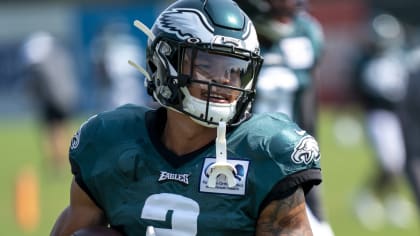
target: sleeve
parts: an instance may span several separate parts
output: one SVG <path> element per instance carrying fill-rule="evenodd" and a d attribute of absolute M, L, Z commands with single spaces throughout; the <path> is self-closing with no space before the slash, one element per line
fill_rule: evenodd
<path fill-rule="evenodd" d="M 321 179 L 322 179 L 320 170 L 314 169 L 308 169 L 291 175 L 280 181 L 276 184 L 268 194 L 263 201 L 260 206 L 260 211 L 266 207 L 271 201 L 285 198 L 289 196 L 296 191 L 297 187 L 302 187 L 306 195 L 312 187 L 321 183 Z"/>
<path fill-rule="evenodd" d="M 97 201 L 92 194 L 92 190 L 88 186 L 85 179 L 89 178 L 90 173 L 85 170 L 93 169 L 93 165 L 95 164 L 95 160 L 96 152 L 93 143 L 95 141 L 94 138 L 98 128 L 98 124 L 100 121 L 96 114 L 81 125 L 77 132 L 74 135 L 71 141 L 69 152 L 69 159 L 71 167 L 72 174 L 73 174 L 76 182 L 90 197 L 95 203 L 99 206 Z"/>
<path fill-rule="evenodd" d="M 278 176 L 280 176 L 263 201 L 260 209 L 263 209 L 269 202 L 286 197 L 295 191 L 297 187 L 301 186 L 306 193 L 315 185 L 320 184 L 322 180 L 320 163 L 321 155 L 317 141 L 310 135 L 296 125 L 292 125 L 287 128 L 274 135 L 270 140 L 267 147 L 270 157 L 275 163 L 278 168 Z"/>
<path fill-rule="evenodd" d="M 287 187 L 292 182 L 296 185 L 300 184 L 312 178 L 319 179 L 320 163 L 321 156 L 319 146 L 316 139 L 301 129 L 297 128 L 298 129 L 289 130 L 282 132 L 282 138 L 280 135 L 273 138 L 270 144 L 269 149 L 273 159 L 278 166 L 279 166 L 284 177 L 282 183 L 283 181 Z"/>

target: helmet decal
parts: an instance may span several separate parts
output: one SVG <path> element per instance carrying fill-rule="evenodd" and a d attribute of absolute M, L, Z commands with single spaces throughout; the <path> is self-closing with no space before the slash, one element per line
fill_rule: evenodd
<path fill-rule="evenodd" d="M 185 8 L 174 8 L 163 13 L 157 20 L 157 27 L 166 32 L 172 34 L 176 34 L 178 38 L 185 40 L 185 39 L 190 38 L 200 38 L 201 41 L 205 42 L 209 42 L 212 40 L 214 33 L 214 29 L 209 23 L 204 15 L 199 11 L 195 9 Z"/>
<path fill-rule="evenodd" d="M 256 30 L 253 25 L 251 21 L 248 21 L 248 22 L 247 26 L 243 35 L 243 38 L 246 39 L 245 42 L 245 49 L 246 49 L 252 52 L 256 52 L 258 53 L 260 52 L 255 50 L 259 50 L 259 42 L 257 36 Z"/>

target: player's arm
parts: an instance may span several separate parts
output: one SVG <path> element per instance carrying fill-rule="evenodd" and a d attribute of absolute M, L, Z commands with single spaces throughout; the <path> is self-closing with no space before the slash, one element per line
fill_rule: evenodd
<path fill-rule="evenodd" d="M 55 223 L 50 235 L 53 236 L 68 236 L 78 229 L 88 226 L 97 225 L 106 225 L 106 219 L 103 212 L 79 186 L 73 178 L 71 186 L 70 197 L 70 204 L 61 214 Z"/>
<path fill-rule="evenodd" d="M 279 200 L 274 200 L 267 205 L 261 212 L 257 223 L 256 236 L 292 236 L 296 235 L 303 236 L 313 236 L 312 232 L 306 212 L 306 206 L 304 192 L 300 186 L 296 191 L 287 197 Z"/>

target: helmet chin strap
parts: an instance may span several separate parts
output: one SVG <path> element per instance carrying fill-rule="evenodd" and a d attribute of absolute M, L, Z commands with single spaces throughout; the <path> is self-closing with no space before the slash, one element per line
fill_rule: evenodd
<path fill-rule="evenodd" d="M 204 126 L 213 128 L 217 127 L 218 123 L 217 122 L 223 121 L 228 122 L 234 117 L 237 101 L 228 104 L 208 102 L 208 101 L 197 98 L 191 95 L 187 87 L 182 87 L 181 90 L 185 97 L 182 102 L 183 102 L 183 109 L 190 114 L 191 119 L 197 123 Z M 195 117 L 203 117 L 206 119 L 200 119 Z M 209 113 L 205 116 L 207 108 Z"/>
<path fill-rule="evenodd" d="M 233 187 L 237 184 L 234 176 L 237 174 L 235 167 L 231 164 L 227 162 L 227 158 L 226 135 L 226 124 L 224 121 L 220 121 L 217 129 L 216 148 L 216 162 L 210 166 L 209 171 L 208 187 L 215 188 L 216 186 L 217 177 L 220 175 L 224 175 L 227 181 L 229 187 Z"/>
<path fill-rule="evenodd" d="M 139 20 L 135 20 L 133 24 L 134 24 L 134 26 L 138 28 L 141 31 L 146 34 L 147 37 L 152 41 L 154 41 L 155 37 L 155 36 L 151 30 L 144 24 L 140 21 Z"/>
<path fill-rule="evenodd" d="M 134 62 L 130 60 L 128 60 L 128 63 L 136 69 L 141 73 L 147 78 L 147 80 L 151 81 L 151 78 L 148 72 L 142 67 L 138 65 Z"/>

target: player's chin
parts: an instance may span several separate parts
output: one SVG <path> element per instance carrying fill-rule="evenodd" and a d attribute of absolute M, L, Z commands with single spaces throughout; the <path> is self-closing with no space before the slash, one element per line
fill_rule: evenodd
<path fill-rule="evenodd" d="M 123 234 L 114 229 L 109 228 L 104 226 L 91 226 L 83 228 L 82 228 L 73 233 L 72 236 L 116 236 L 123 236 Z"/>

